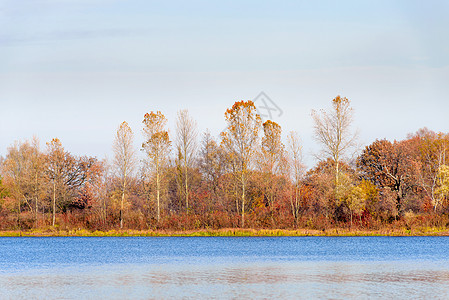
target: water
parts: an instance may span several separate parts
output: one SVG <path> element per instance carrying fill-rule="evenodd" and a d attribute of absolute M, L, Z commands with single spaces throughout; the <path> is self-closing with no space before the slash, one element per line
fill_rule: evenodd
<path fill-rule="evenodd" d="M 216 237 L 160 237 L 98 238 L 63 237 L 59 238 L 0 238 L 0 299 L 138 299 L 183 298 L 288 298 L 295 299 L 326 298 L 338 299 L 359 298 L 422 298 L 449 299 L 449 237 L 250 237 L 238 238 Z"/>

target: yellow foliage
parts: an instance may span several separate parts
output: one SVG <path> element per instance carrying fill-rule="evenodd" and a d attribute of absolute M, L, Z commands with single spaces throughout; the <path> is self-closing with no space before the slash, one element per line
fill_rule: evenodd
<path fill-rule="evenodd" d="M 447 165 L 443 165 L 439 167 L 438 178 L 438 186 L 436 190 L 435 194 L 438 195 L 443 198 L 447 198 L 449 195 L 449 166 Z"/>

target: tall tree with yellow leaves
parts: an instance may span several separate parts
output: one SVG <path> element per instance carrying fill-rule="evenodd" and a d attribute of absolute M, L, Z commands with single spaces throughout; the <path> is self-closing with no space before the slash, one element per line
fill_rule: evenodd
<path fill-rule="evenodd" d="M 255 105 L 252 101 L 240 101 L 234 103 L 234 105 L 225 112 L 225 118 L 227 125 L 226 130 L 221 133 L 223 147 L 230 155 L 234 168 L 234 176 L 241 188 L 240 208 L 241 210 L 241 226 L 245 227 L 245 212 L 247 187 L 247 183 L 250 169 L 252 165 L 254 155 L 256 151 L 256 147 L 259 137 L 259 133 L 261 126 L 261 119 L 257 112 Z"/>
<path fill-rule="evenodd" d="M 157 216 L 157 221 L 160 222 L 161 202 L 160 198 L 161 190 L 161 181 L 162 171 L 168 161 L 170 150 L 171 140 L 170 142 L 168 132 L 165 128 L 167 120 L 163 114 L 159 111 L 155 112 L 145 113 L 143 123 L 144 124 L 143 133 L 145 137 L 145 141 L 142 145 L 143 150 L 146 152 L 151 173 L 155 180 L 156 190 Z"/>
<path fill-rule="evenodd" d="M 274 201 L 276 192 L 275 189 L 275 184 L 273 180 L 273 177 L 280 174 L 280 172 L 284 166 L 282 165 L 284 161 L 285 153 L 285 148 L 283 144 L 281 135 L 282 131 L 280 125 L 270 120 L 263 123 L 263 129 L 264 135 L 261 142 L 262 148 L 261 150 L 263 159 L 263 170 L 266 176 L 265 183 L 267 187 L 267 197 L 270 209 Z"/>

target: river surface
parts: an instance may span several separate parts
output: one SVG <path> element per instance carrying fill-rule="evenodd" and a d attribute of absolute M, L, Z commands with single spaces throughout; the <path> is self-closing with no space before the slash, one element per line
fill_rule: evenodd
<path fill-rule="evenodd" d="M 252 298 L 305 299 L 315 298 L 332 299 L 417 299 L 449 299 L 449 237 L 190 237 L 59 237 L 43 238 L 0 238 L 0 299 L 165 299 L 169 298 L 200 299 L 209 298 L 220 299 L 234 298 L 247 299 Z"/>

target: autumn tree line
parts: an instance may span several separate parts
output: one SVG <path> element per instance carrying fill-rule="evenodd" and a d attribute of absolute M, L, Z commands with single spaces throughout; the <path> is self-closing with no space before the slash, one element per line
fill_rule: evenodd
<path fill-rule="evenodd" d="M 446 159 L 449 149 L 449 134 L 435 132 L 424 128 L 400 141 L 377 140 L 362 149 L 357 147 L 357 134 L 353 128 L 353 110 L 348 99 L 337 96 L 328 110 L 312 111 L 315 138 L 321 146 L 321 153 L 316 153 L 318 164 L 308 170 L 303 163 L 301 141 L 297 132 L 289 132 L 284 138 L 281 126 L 272 120 L 262 121 L 252 100 L 236 102 L 225 113 L 226 128 L 217 139 L 208 132 L 199 135 L 196 122 L 185 109 L 178 112 L 174 136 L 169 135 L 166 118 L 160 111 L 145 113 L 142 123 L 143 140 L 140 149 L 134 149 L 134 133 L 125 121 L 118 126 L 113 143 L 113 159 L 108 161 L 86 156 L 76 156 L 65 150 L 60 140 L 54 137 L 42 150 L 37 139 L 15 143 L 8 148 L 6 156 L 0 158 L 0 230 L 58 227 L 67 229 L 78 228 L 101 230 L 122 228 L 184 230 L 246 227 L 255 228 L 299 228 L 324 229 L 332 227 L 353 227 L 375 229 L 384 226 L 410 226 L 414 224 L 445 227 L 449 226 L 449 164 Z"/>

